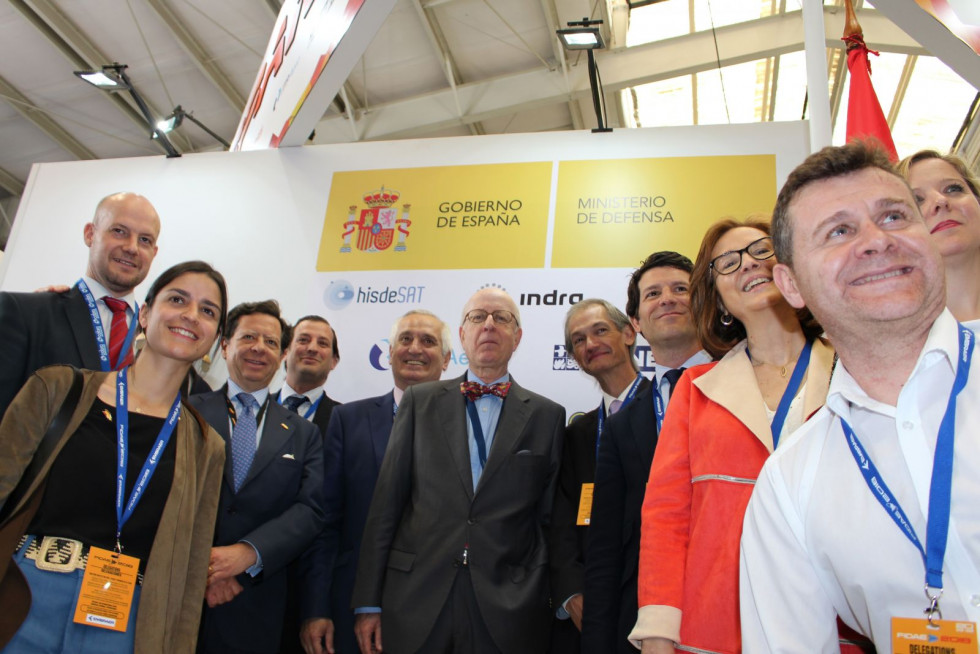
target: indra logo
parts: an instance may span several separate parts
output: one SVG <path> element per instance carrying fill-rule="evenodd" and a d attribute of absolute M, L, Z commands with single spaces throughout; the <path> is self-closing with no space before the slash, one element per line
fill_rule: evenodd
<path fill-rule="evenodd" d="M 333 310 L 341 310 L 351 303 L 355 294 L 353 285 L 348 280 L 334 280 L 328 286 L 323 297 L 324 304 L 329 308 Z"/>
<path fill-rule="evenodd" d="M 521 292 L 519 300 L 521 306 L 561 306 L 566 305 L 571 306 L 585 298 L 583 293 L 570 293 L 560 292 L 556 289 L 543 293 L 527 293 Z"/>

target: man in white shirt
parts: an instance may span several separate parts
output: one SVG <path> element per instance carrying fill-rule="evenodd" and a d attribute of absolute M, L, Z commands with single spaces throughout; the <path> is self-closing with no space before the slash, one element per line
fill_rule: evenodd
<path fill-rule="evenodd" d="M 133 193 L 115 193 L 104 198 L 98 203 L 93 220 L 84 226 L 83 239 L 89 251 L 86 273 L 76 285 L 61 292 L 21 293 L 0 293 L 0 417 L 26 380 L 36 370 L 47 365 L 66 364 L 97 370 L 116 370 L 130 362 L 136 322 L 134 289 L 146 278 L 157 250 L 160 222 L 157 212 L 146 198 Z"/>
<path fill-rule="evenodd" d="M 779 263 L 775 269 L 775 281 L 792 306 L 808 306 L 824 327 L 840 358 L 828 392 L 827 404 L 768 460 L 759 478 L 745 518 L 741 557 L 742 648 L 747 652 L 837 652 L 835 616 L 873 640 L 878 652 L 941 652 L 954 639 L 976 638 L 976 622 L 980 614 L 980 514 L 975 509 L 980 490 L 980 454 L 972 432 L 980 419 L 980 377 L 967 366 L 973 333 L 961 330 L 945 307 L 944 267 L 906 182 L 894 172 L 884 154 L 860 142 L 817 152 L 792 172 L 779 195 L 773 219 L 773 238 Z M 940 429 L 951 395 L 956 396 L 947 429 Z M 928 574 L 915 540 L 930 550 Z M 957 373 L 964 375 L 962 392 L 953 393 Z M 926 626 L 943 618 L 950 622 L 937 631 Z M 942 492 L 943 479 L 950 481 L 951 491 Z"/>

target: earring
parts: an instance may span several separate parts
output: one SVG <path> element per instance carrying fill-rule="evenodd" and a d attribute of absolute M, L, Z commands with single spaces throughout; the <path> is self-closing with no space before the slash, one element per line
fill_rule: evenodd
<path fill-rule="evenodd" d="M 720 322 L 723 326 L 727 327 L 733 325 L 734 319 L 732 315 L 726 311 L 720 317 Z"/>

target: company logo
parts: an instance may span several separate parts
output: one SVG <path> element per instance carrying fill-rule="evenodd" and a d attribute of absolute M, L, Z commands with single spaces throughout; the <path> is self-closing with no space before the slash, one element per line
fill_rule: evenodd
<path fill-rule="evenodd" d="M 634 358 L 636 359 L 638 368 L 641 372 L 655 372 L 654 361 L 651 349 L 649 345 L 636 345 L 634 348 Z"/>
<path fill-rule="evenodd" d="M 354 298 L 354 288 L 350 282 L 346 280 L 333 280 L 328 286 L 324 293 L 323 300 L 325 305 L 332 310 L 341 310 L 351 303 Z"/>
<path fill-rule="evenodd" d="M 336 311 L 342 310 L 352 303 L 363 304 L 416 304 L 421 302 L 425 286 L 419 285 L 387 286 L 380 288 L 374 288 L 370 286 L 361 286 L 355 287 L 347 280 L 338 279 L 330 282 L 323 295 L 323 303 L 330 309 Z"/>
<path fill-rule="evenodd" d="M 554 345 L 553 364 L 552 370 L 556 371 L 578 371 L 580 369 L 573 357 L 567 351 L 564 344 L 558 344 Z"/>
<path fill-rule="evenodd" d="M 581 293 L 566 293 L 554 290 L 544 293 L 520 293 L 520 306 L 555 306 L 572 305 L 582 300 L 585 296 Z"/>
<path fill-rule="evenodd" d="M 367 208 L 362 208 L 357 205 L 350 205 L 347 221 L 343 225 L 343 244 L 340 248 L 340 253 L 350 253 L 352 240 L 357 249 L 364 252 L 373 253 L 384 251 L 394 244 L 396 231 L 398 240 L 394 248 L 395 252 L 406 251 L 406 241 L 411 223 L 409 216 L 410 204 L 403 204 L 400 212 L 393 206 L 401 198 L 398 191 L 385 190 L 383 186 L 379 189 L 365 193 L 362 197 Z"/>
<path fill-rule="evenodd" d="M 370 365 L 375 369 L 381 371 L 385 371 L 390 370 L 389 340 L 386 338 L 375 343 L 371 348 L 368 356 Z"/>

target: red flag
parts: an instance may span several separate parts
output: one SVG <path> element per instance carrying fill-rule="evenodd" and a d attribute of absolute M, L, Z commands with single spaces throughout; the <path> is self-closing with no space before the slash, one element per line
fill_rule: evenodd
<path fill-rule="evenodd" d="M 863 33 L 858 23 L 850 0 L 845 0 L 847 18 L 843 39 L 847 44 L 848 67 L 850 74 L 849 96 L 847 115 L 846 140 L 859 139 L 876 139 L 888 153 L 893 162 L 898 162 L 898 157 L 891 133 L 870 79 L 871 70 L 868 55 L 870 51 L 877 56 L 878 52 L 868 50 L 863 38 Z"/>

